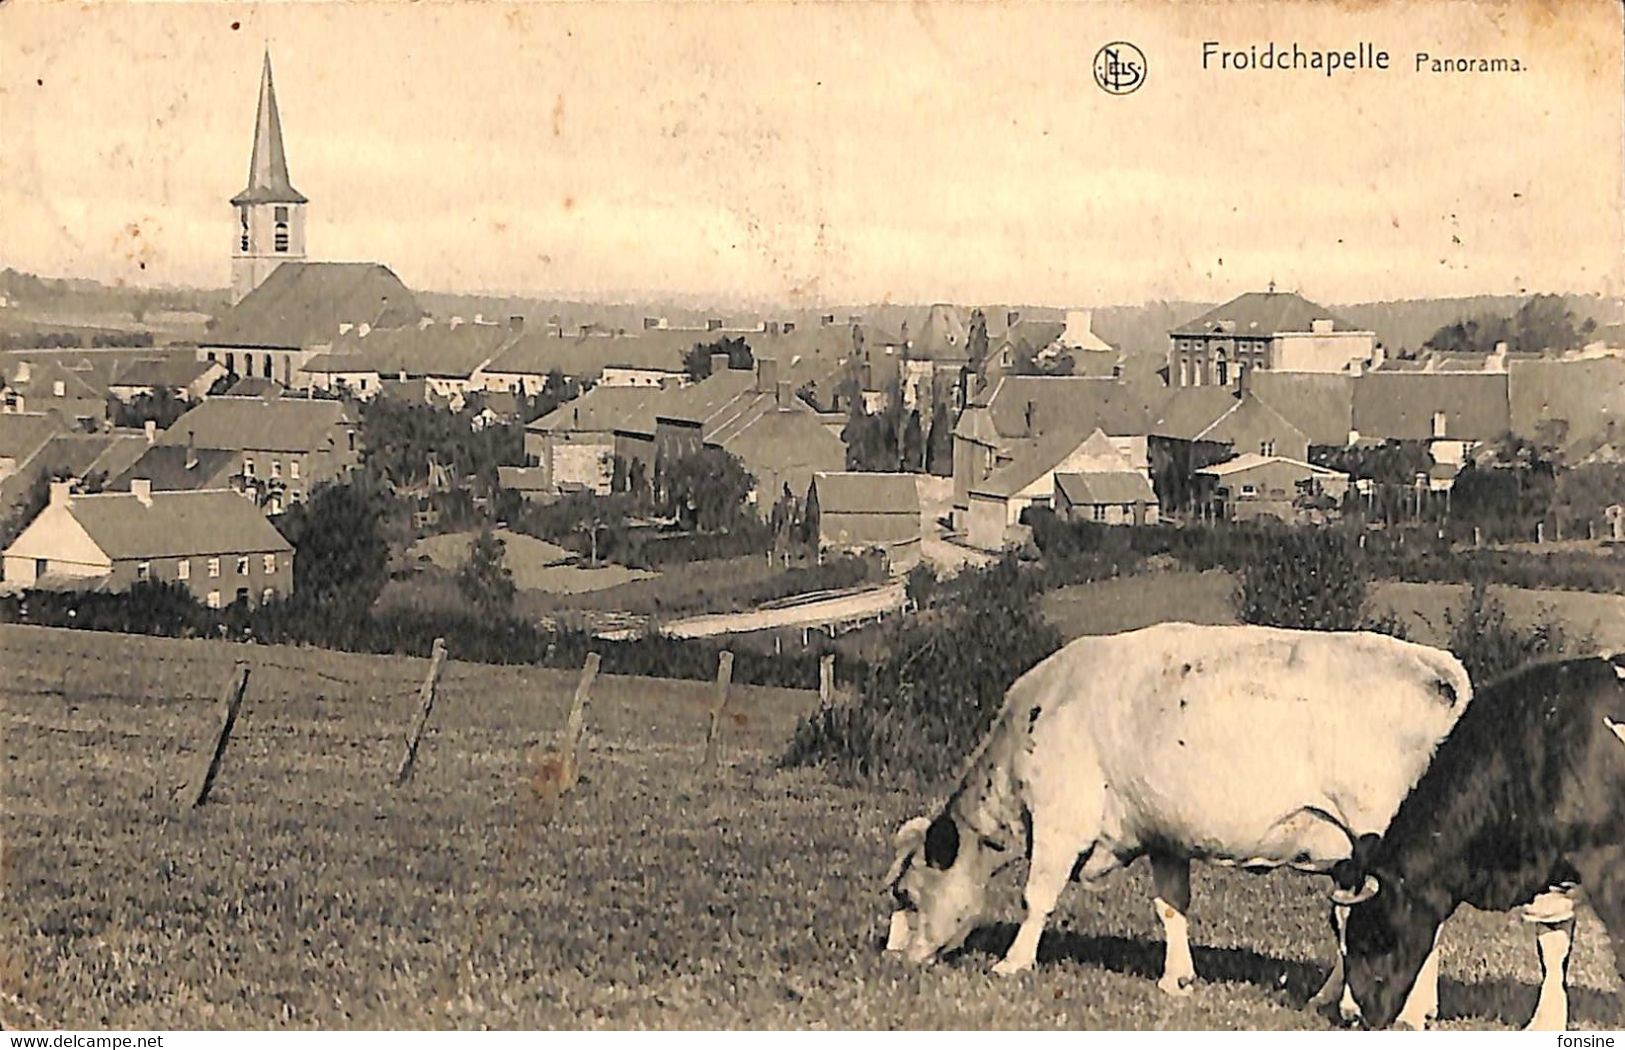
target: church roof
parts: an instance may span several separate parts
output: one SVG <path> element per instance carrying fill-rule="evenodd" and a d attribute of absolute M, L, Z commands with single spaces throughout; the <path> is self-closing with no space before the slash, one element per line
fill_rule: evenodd
<path fill-rule="evenodd" d="M 288 171 L 279 114 L 275 96 L 270 59 L 267 51 L 264 58 L 255 132 L 248 183 L 245 189 L 231 200 L 234 205 L 274 203 L 306 203 L 307 199 L 292 186 Z"/>
<path fill-rule="evenodd" d="M 331 344 L 339 337 L 341 324 L 368 324 L 376 329 L 416 324 L 422 312 L 411 292 L 389 268 L 377 263 L 287 262 L 280 264 L 268 278 L 222 316 L 217 326 L 200 341 L 203 346 L 216 347 L 297 349 Z"/>

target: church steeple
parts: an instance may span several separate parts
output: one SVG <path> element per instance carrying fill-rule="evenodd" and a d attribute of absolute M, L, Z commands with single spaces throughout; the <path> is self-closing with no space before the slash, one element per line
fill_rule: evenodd
<path fill-rule="evenodd" d="M 232 260 L 232 302 L 240 301 L 262 283 L 283 262 L 305 260 L 305 207 L 308 199 L 294 188 L 289 177 L 279 111 L 274 88 L 269 51 L 264 58 L 247 188 L 230 200 L 236 213 L 235 243 Z"/>
<path fill-rule="evenodd" d="M 247 187 L 230 202 L 236 205 L 271 203 L 306 203 L 307 199 L 292 186 L 288 171 L 279 113 L 276 100 L 270 56 L 267 50 L 264 56 L 255 132 Z"/>

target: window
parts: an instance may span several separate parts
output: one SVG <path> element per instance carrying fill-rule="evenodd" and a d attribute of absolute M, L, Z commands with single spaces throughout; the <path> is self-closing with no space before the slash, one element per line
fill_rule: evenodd
<path fill-rule="evenodd" d="M 1260 454 L 1267 457 L 1275 455 L 1275 443 L 1271 440 L 1264 440 L 1260 442 Z"/>
<path fill-rule="evenodd" d="M 275 553 L 263 554 L 263 572 L 268 575 L 275 573 L 277 568 L 277 562 Z"/>
<path fill-rule="evenodd" d="M 290 249 L 289 224 L 288 225 L 289 208 L 285 206 L 275 207 L 274 246 L 275 251 L 279 253 L 287 253 Z"/>
<path fill-rule="evenodd" d="M 247 206 L 239 206 L 240 232 L 239 251 L 248 252 L 250 244 L 250 228 Z"/>
<path fill-rule="evenodd" d="M 210 590 L 206 597 L 206 606 L 211 609 L 219 609 L 221 601 L 219 590 Z"/>
<path fill-rule="evenodd" d="M 254 460 L 250 457 L 245 457 L 243 461 L 243 473 L 245 477 L 252 478 L 255 476 L 255 465 Z"/>
<path fill-rule="evenodd" d="M 248 556 L 240 556 L 237 558 L 236 569 L 237 575 L 242 576 L 248 575 L 250 570 L 250 560 Z"/>
<path fill-rule="evenodd" d="M 57 380 L 53 382 L 53 396 L 60 398 L 65 397 L 65 381 L 61 380 Z"/>
<path fill-rule="evenodd" d="M 290 460 L 289 467 L 290 478 L 297 481 L 300 477 L 300 464 L 298 460 Z M 365 380 L 363 380 L 363 389 L 365 389 Z"/>
<path fill-rule="evenodd" d="M 280 478 L 282 465 L 280 460 L 273 460 L 270 465 L 271 467 L 270 476 L 273 478 Z"/>
<path fill-rule="evenodd" d="M 239 587 L 236 591 L 234 601 L 237 603 L 247 604 L 249 600 L 250 592 L 249 588 L 245 587 Z"/>
<path fill-rule="evenodd" d="M 217 579 L 220 575 L 220 559 L 217 557 L 211 557 L 208 562 L 208 577 Z"/>
<path fill-rule="evenodd" d="M 1245 497 L 1257 496 L 1257 487 L 1251 484 L 1243 484 L 1241 487 L 1241 495 Z"/>
<path fill-rule="evenodd" d="M 176 578 L 179 580 L 188 580 L 190 577 L 190 559 L 183 558 L 178 560 L 177 565 Z"/>
<path fill-rule="evenodd" d="M 143 582 L 151 580 L 151 566 L 149 561 L 139 561 L 136 570 L 137 580 Z"/>
<path fill-rule="evenodd" d="M 1092 510 L 1093 520 L 1100 522 L 1104 521 L 1106 517 L 1106 506 L 1103 504 L 1094 504 Z"/>
<path fill-rule="evenodd" d="M 266 354 L 264 358 L 262 372 L 264 379 L 273 379 L 273 358 L 271 354 Z"/>
<path fill-rule="evenodd" d="M 267 587 L 262 592 L 261 600 L 262 604 L 267 603 L 275 599 L 276 595 L 275 589 Z"/>
<path fill-rule="evenodd" d="M 36 580 L 48 574 L 48 559 L 42 558 L 36 558 L 34 562 L 35 576 Z"/>

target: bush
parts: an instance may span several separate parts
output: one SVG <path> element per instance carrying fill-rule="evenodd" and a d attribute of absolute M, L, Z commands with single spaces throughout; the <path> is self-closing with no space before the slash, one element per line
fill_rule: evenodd
<path fill-rule="evenodd" d="M 1446 611 L 1446 621 L 1450 628 L 1449 648 L 1462 662 L 1474 684 L 1481 684 L 1531 661 L 1554 658 L 1572 651 L 1589 651 L 1596 646 L 1590 637 L 1570 639 L 1561 623 L 1546 609 L 1543 621 L 1525 630 L 1509 623 L 1503 604 L 1488 590 L 1487 582 L 1481 578 L 1474 581 L 1460 615 Z"/>
<path fill-rule="evenodd" d="M 1272 543 L 1259 545 L 1242 569 L 1237 598 L 1237 617 L 1244 623 L 1313 630 L 1352 630 L 1359 627 L 1368 584 L 1350 535 L 1339 531 L 1285 531 Z"/>
<path fill-rule="evenodd" d="M 912 776 L 935 782 L 950 777 L 988 730 L 1010 685 L 1023 673 L 1060 647 L 1061 637 L 1039 612 L 1038 577 L 1007 557 L 989 568 L 963 571 L 955 580 L 958 601 L 944 601 L 925 613 L 899 621 L 886 638 L 888 657 L 869 668 L 855 699 L 829 704 L 799 722 L 783 760 L 786 765 L 829 765 L 863 777 Z"/>

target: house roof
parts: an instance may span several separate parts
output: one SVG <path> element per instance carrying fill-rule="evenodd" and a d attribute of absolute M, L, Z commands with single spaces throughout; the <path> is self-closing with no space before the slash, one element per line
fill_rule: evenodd
<path fill-rule="evenodd" d="M 1006 331 L 1003 340 L 1014 348 L 1025 346 L 1031 351 L 1036 353 L 1056 342 L 1064 332 L 1066 327 L 1064 322 L 1048 320 L 1022 318 Z"/>
<path fill-rule="evenodd" d="M 1189 440 L 1195 440 L 1225 414 L 1233 410 L 1240 402 L 1234 391 L 1226 386 L 1179 387 L 1170 396 L 1151 432 L 1160 436 Z"/>
<path fill-rule="evenodd" d="M 286 389 L 282 384 L 270 379 L 248 376 L 240 379 L 226 391 L 226 396 L 257 397 L 272 399 L 282 396 Z"/>
<path fill-rule="evenodd" d="M 1175 336 L 1201 336 L 1221 332 L 1235 335 L 1265 337 L 1284 332 L 1309 332 L 1314 320 L 1331 320 L 1335 331 L 1355 331 L 1360 329 L 1336 316 L 1324 307 L 1310 301 L 1295 292 L 1248 292 L 1179 326 L 1171 334 Z"/>
<path fill-rule="evenodd" d="M 1156 496 L 1150 481 L 1142 472 L 1122 471 L 1057 474 L 1055 480 L 1057 489 L 1068 502 L 1078 505 L 1156 502 Z"/>
<path fill-rule="evenodd" d="M 196 448 L 296 452 L 317 451 L 342 438 L 342 432 L 353 424 L 342 401 L 293 398 L 270 400 L 258 398 L 214 397 L 197 404 L 157 437 L 160 445 L 185 445 L 190 441 Z"/>
<path fill-rule="evenodd" d="M 335 339 L 332 353 L 321 356 L 321 369 L 332 372 L 372 371 L 382 376 L 397 377 L 403 373 L 410 378 L 426 376 L 465 379 L 494 359 L 516 335 L 511 328 L 502 324 L 461 323 L 457 324 L 434 323 L 388 328 L 373 328 L 363 335 L 356 329 Z"/>
<path fill-rule="evenodd" d="M 821 513 L 875 514 L 906 515 L 917 519 L 920 512 L 920 503 L 915 475 L 898 473 L 821 472 L 814 475 L 813 483 L 817 493 L 818 506 Z"/>
<path fill-rule="evenodd" d="M 1098 428 L 1113 436 L 1141 435 L 1150 432 L 1151 413 L 1143 390 L 1110 379 L 1068 376 L 1024 376 L 1008 375 L 1000 378 L 986 399 L 992 424 L 1000 436 L 1011 437 L 1041 433 L 1055 426 L 1073 425 L 1086 431 Z M 1027 410 L 1032 405 L 1032 425 L 1028 427 Z"/>
<path fill-rule="evenodd" d="M 526 425 L 527 432 L 609 432 L 618 429 L 638 430 L 642 427 L 653 428 L 653 417 L 641 410 L 659 394 L 657 390 L 640 387 L 616 387 L 596 386 Z"/>
<path fill-rule="evenodd" d="M 1287 457 L 1275 456 L 1265 456 L 1250 452 L 1242 454 L 1224 462 L 1200 469 L 1195 473 L 1224 477 L 1269 465 L 1282 464 L 1300 468 L 1317 476 L 1326 477 L 1349 477 L 1345 473 Z"/>
<path fill-rule="evenodd" d="M 1360 381 L 1347 374 L 1326 373 L 1278 372 L 1255 368 L 1247 373 L 1247 381 L 1258 398 L 1304 433 L 1310 444 L 1341 447 L 1346 444 L 1353 420 L 1354 385 Z"/>
<path fill-rule="evenodd" d="M 195 448 L 190 450 L 180 445 L 153 445 L 132 465 L 113 480 L 109 488 L 127 490 L 132 479 L 148 479 L 154 491 L 185 491 L 221 487 L 223 474 L 234 467 L 242 453 L 225 449 Z"/>
<path fill-rule="evenodd" d="M 1103 458 L 1122 460 L 1103 429 L 1073 420 L 1046 432 L 1035 439 L 1017 441 L 1010 448 L 1012 458 L 971 489 L 971 493 L 1007 498 L 1016 494 L 1058 466 L 1076 451 L 1093 451 Z"/>
<path fill-rule="evenodd" d="M 547 472 L 540 467 L 499 466 L 497 469 L 499 488 L 522 492 L 547 490 Z"/>
<path fill-rule="evenodd" d="M 110 386 L 134 388 L 185 388 L 213 370 L 224 371 L 222 366 L 212 361 L 199 361 L 193 357 L 171 357 L 135 360 L 119 370 Z"/>
<path fill-rule="evenodd" d="M 703 381 L 688 386 L 662 391 L 660 397 L 649 406 L 655 418 L 702 424 L 714 417 L 733 401 L 748 393 L 754 393 L 757 380 L 755 372 L 741 369 L 726 369 L 709 375 Z"/>
<path fill-rule="evenodd" d="M 13 459 L 19 465 L 25 462 L 43 447 L 56 434 L 68 428 L 66 422 L 55 414 L 26 412 L 22 413 L 0 413 L 0 458 Z"/>
<path fill-rule="evenodd" d="M 1378 371 L 1363 375 L 1354 386 L 1353 427 L 1364 437 L 1420 441 L 1439 436 L 1455 440 L 1495 440 L 1510 430 L 1508 374 L 1432 373 L 1387 373 Z M 1445 414 L 1444 435 L 1435 435 L 1433 422 L 1437 411 Z"/>
<path fill-rule="evenodd" d="M 63 382 L 64 397 L 74 399 L 105 399 L 106 385 L 92 368 L 72 368 L 60 358 L 55 356 L 39 359 L 18 356 L 0 359 L 0 387 L 7 387 L 20 391 L 26 399 L 51 397 L 55 398 L 55 383 Z"/>
<path fill-rule="evenodd" d="M 567 337 L 545 332 L 528 332 L 518 338 L 490 363 L 486 370 L 495 373 L 543 376 L 555 370 L 567 376 L 582 378 L 598 377 L 607 367 L 635 368 L 676 373 L 683 371 L 683 356 L 696 345 L 710 343 L 726 333 L 679 329 L 651 329 L 635 335 L 606 335 L 590 334 Z"/>
<path fill-rule="evenodd" d="M 373 263 L 288 262 L 280 264 L 263 282 L 221 317 L 217 326 L 201 341 L 206 347 L 300 349 L 330 344 L 338 337 L 341 324 L 367 324 L 379 329 L 416 324 L 422 313 L 411 292 L 387 266 Z"/>
<path fill-rule="evenodd" d="M 1564 442 L 1570 445 L 1589 441 L 1600 445 L 1608 436 L 1609 428 L 1625 421 L 1625 359 L 1615 357 L 1569 360 L 1510 361 L 1508 386 L 1511 430 L 1527 437 L 1535 437 L 1542 423 L 1562 421 L 1567 424 Z"/>
<path fill-rule="evenodd" d="M 147 502 L 130 493 L 107 493 L 72 496 L 67 506 L 70 513 L 103 552 L 113 559 L 147 558 L 292 551 L 292 546 L 247 498 L 231 491 L 216 489 L 193 492 L 153 492 Z"/>
<path fill-rule="evenodd" d="M 964 361 L 967 357 L 967 326 L 957 307 L 940 303 L 932 306 L 918 332 L 912 339 L 909 346 L 910 358 L 940 361 Z"/>
<path fill-rule="evenodd" d="M 720 442 L 721 446 L 739 457 L 748 470 L 758 474 L 761 469 L 771 470 L 785 480 L 797 496 L 805 495 L 814 472 L 828 470 L 833 466 L 845 464 L 845 447 L 841 440 L 827 429 L 814 412 L 792 411 L 766 411 Z M 764 495 L 776 499 L 778 492 Z"/>
<path fill-rule="evenodd" d="M 275 96 L 270 58 L 267 50 L 264 57 L 254 139 L 247 187 L 230 201 L 235 205 L 270 203 L 306 203 L 307 199 L 292 186 L 288 172 L 279 113 Z"/>

